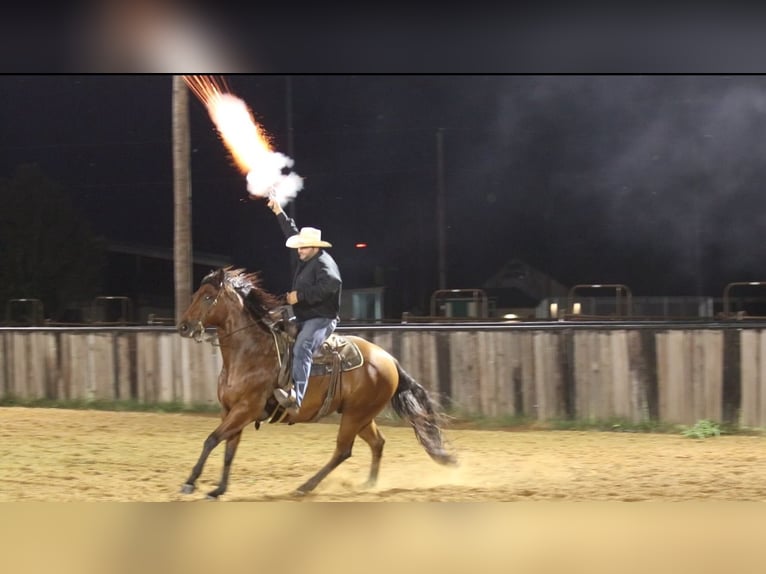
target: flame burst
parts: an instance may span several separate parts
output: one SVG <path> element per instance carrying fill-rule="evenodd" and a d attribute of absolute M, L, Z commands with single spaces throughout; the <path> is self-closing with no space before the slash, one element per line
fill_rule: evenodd
<path fill-rule="evenodd" d="M 184 75 L 184 81 L 190 89 L 205 106 L 220 136 L 231 154 L 238 169 L 246 175 L 247 189 L 250 195 L 260 197 L 273 197 L 283 206 L 296 196 L 303 186 L 303 179 L 297 174 L 291 171 L 294 161 L 282 153 L 273 150 L 269 136 L 254 119 L 251 111 L 243 100 L 232 94 L 223 78 L 206 75 Z"/>

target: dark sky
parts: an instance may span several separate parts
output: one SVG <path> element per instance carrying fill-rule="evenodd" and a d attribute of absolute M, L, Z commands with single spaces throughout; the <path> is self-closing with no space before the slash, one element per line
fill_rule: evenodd
<path fill-rule="evenodd" d="M 437 131 L 443 129 L 447 288 L 477 288 L 507 261 L 518 257 L 568 286 L 580 283 L 625 283 L 638 295 L 719 294 L 727 282 L 766 279 L 764 237 L 766 166 L 763 159 L 766 136 L 766 76 L 619 75 L 292 75 L 293 149 L 289 149 L 285 75 L 231 75 L 225 77 L 232 92 L 246 102 L 279 151 L 295 159 L 294 170 L 306 180 L 294 206 L 297 224 L 320 227 L 350 286 L 360 286 L 378 265 L 397 289 L 428 294 L 437 288 Z M 111 240 L 172 248 L 171 76 L 165 75 L 0 76 L 0 176 L 9 177 L 21 163 L 38 163 L 48 177 L 62 184 L 97 232 Z M 227 254 L 239 265 L 263 271 L 268 285 L 278 291 L 288 288 L 287 251 L 274 217 L 263 202 L 247 200 L 245 179 L 234 166 L 202 103 L 190 96 L 194 251 Z M 370 244 L 366 251 L 353 248 L 358 240 Z"/>

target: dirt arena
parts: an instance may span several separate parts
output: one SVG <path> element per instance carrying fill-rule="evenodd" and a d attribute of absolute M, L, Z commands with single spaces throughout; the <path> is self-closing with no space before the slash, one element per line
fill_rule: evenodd
<path fill-rule="evenodd" d="M 723 436 L 696 441 L 679 435 L 561 431 L 505 431 L 445 429 L 445 435 L 460 460 L 459 468 L 444 468 L 429 460 L 409 427 L 381 426 L 387 440 L 377 487 L 363 489 L 371 457 L 364 441 L 357 441 L 353 456 L 332 473 L 308 497 L 294 497 L 291 492 L 327 461 L 333 449 L 337 425 L 330 423 L 294 425 L 263 425 L 259 431 L 247 427 L 234 462 L 229 491 L 220 499 L 226 501 L 628 501 L 766 501 L 766 436 Z M 218 422 L 213 415 L 137 413 L 10 407 L 0 409 L 0 501 L 198 501 L 218 482 L 223 456 L 222 444 L 211 455 L 194 494 L 182 495 L 179 491 L 201 450 L 203 441 Z"/>

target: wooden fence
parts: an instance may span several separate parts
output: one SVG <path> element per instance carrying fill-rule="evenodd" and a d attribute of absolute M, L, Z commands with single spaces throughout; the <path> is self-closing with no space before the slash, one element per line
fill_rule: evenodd
<path fill-rule="evenodd" d="M 540 421 L 561 420 L 602 421 L 614 419 L 690 424 L 702 419 L 735 424 L 749 428 L 766 428 L 766 324 L 651 325 L 639 324 L 577 324 L 564 322 L 498 325 L 426 325 L 343 327 L 338 333 L 360 335 L 391 351 L 411 374 L 453 412 L 494 417 L 518 416 Z M 0 328 L 0 397 L 26 399 L 132 400 L 147 403 L 216 404 L 216 385 L 221 363 L 218 347 L 181 338 L 171 327 L 78 328 L 29 328 Z"/>

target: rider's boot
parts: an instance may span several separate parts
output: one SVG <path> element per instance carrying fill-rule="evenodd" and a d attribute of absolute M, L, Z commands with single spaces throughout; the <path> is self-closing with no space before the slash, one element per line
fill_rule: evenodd
<path fill-rule="evenodd" d="M 287 413 L 294 416 L 299 412 L 299 405 L 297 401 L 297 397 L 294 388 L 291 384 L 288 391 L 281 388 L 276 388 L 274 391 L 274 396 L 282 407 L 284 407 Z"/>

